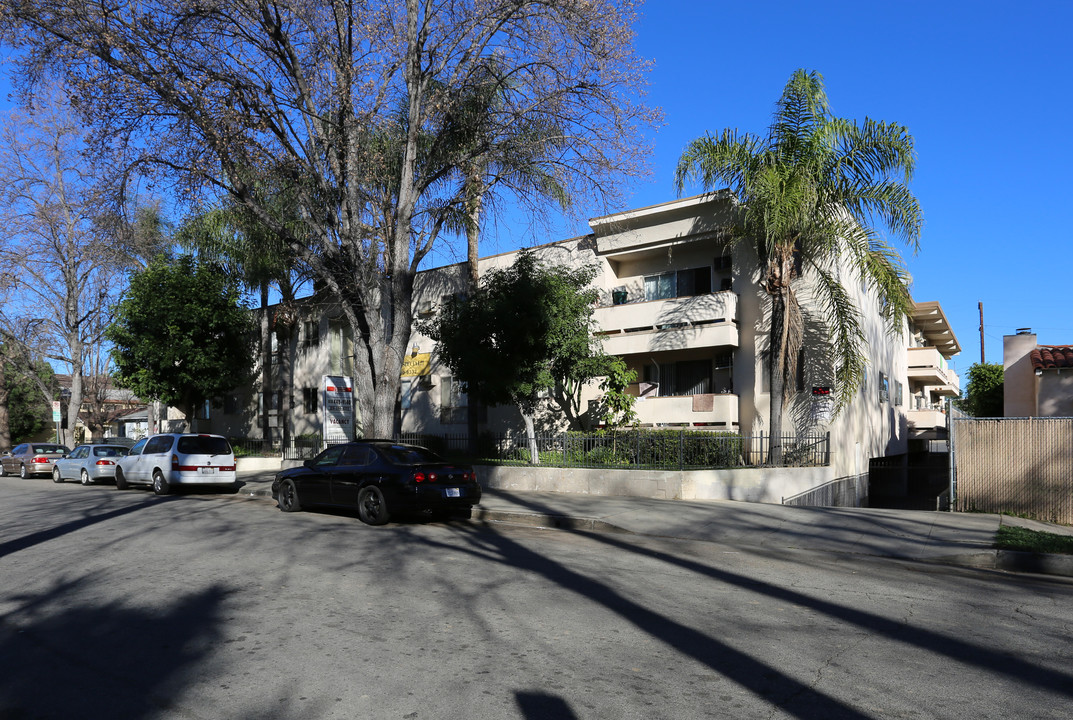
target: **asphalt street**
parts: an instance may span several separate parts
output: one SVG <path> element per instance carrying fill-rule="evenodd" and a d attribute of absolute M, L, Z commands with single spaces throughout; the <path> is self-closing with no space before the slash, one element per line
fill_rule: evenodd
<path fill-rule="evenodd" d="M 405 522 L 372 529 L 347 513 L 280 513 L 268 499 L 196 492 L 158 499 L 150 493 L 2 478 L 0 493 L 0 718 L 893 718 L 1066 717 L 1073 690 L 1068 629 L 1073 621 L 1073 581 L 858 554 L 834 554 L 626 533 L 550 530 L 501 522 Z"/>

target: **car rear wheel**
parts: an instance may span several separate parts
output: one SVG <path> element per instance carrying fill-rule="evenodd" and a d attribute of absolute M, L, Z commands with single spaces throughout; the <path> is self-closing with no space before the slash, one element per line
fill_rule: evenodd
<path fill-rule="evenodd" d="M 277 495 L 277 502 L 281 510 L 285 512 L 297 512 L 301 510 L 301 505 L 296 487 L 292 480 L 284 480 L 280 485 Z"/>
<path fill-rule="evenodd" d="M 81 472 L 80 477 L 81 484 L 84 486 L 87 486 L 91 484 L 91 482 L 87 471 L 84 468 Z"/>
<path fill-rule="evenodd" d="M 383 525 L 389 521 L 390 514 L 382 492 L 377 486 L 367 486 L 360 491 L 358 498 L 358 506 L 359 516 L 362 521 L 371 525 Z"/>
<path fill-rule="evenodd" d="M 160 470 L 155 470 L 153 476 L 153 490 L 155 494 L 161 496 L 168 495 L 171 489 L 170 485 Z"/>
<path fill-rule="evenodd" d="M 25 465 L 20 465 L 20 477 L 23 479 L 27 479 L 29 476 L 28 472 Z"/>
<path fill-rule="evenodd" d="M 55 483 L 63 483 L 64 481 L 60 471 L 58 467 L 54 467 L 52 474 L 52 478 Z"/>
<path fill-rule="evenodd" d="M 115 474 L 115 485 L 117 490 L 125 490 L 128 488 L 128 484 L 125 478 L 121 469 L 117 467 Z"/>

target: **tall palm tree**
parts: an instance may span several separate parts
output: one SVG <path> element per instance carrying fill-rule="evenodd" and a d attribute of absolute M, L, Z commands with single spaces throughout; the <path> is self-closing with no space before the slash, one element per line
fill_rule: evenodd
<path fill-rule="evenodd" d="M 267 442 L 271 437 L 269 417 L 270 399 L 275 392 L 272 368 L 271 333 L 275 332 L 281 352 L 282 385 L 278 413 L 282 444 L 285 448 L 290 440 L 291 389 L 293 384 L 293 362 L 289 349 L 297 313 L 295 305 L 296 292 L 306 275 L 294 252 L 281 237 L 256 218 L 239 202 L 232 200 L 218 207 L 206 211 L 192 219 L 181 229 L 177 237 L 180 245 L 221 262 L 235 273 L 244 285 L 258 290 L 260 297 L 262 372 L 262 390 L 265 400 L 262 416 L 262 436 Z M 301 237 L 302 227 L 296 218 L 298 212 L 293 195 L 284 184 L 262 178 L 254 182 L 256 189 L 270 198 L 265 204 L 296 237 Z M 268 312 L 269 290 L 274 284 L 281 298 L 271 323 Z"/>
<path fill-rule="evenodd" d="M 824 323 L 834 360 L 840 410 L 851 399 L 863 380 L 867 359 L 861 312 L 839 279 L 838 267 L 848 265 L 878 294 L 892 333 L 900 332 L 910 305 L 908 276 L 898 252 L 872 226 L 879 223 L 916 251 L 922 226 L 920 205 L 907 187 L 915 166 L 914 142 L 904 126 L 867 119 L 860 123 L 832 116 L 820 73 L 796 70 L 785 87 L 766 138 L 726 129 L 717 137 L 707 135 L 691 142 L 681 156 L 675 173 L 679 194 L 687 182 L 699 182 L 707 191 L 728 186 L 743 206 L 743 224 L 734 230 L 735 241 L 754 245 L 762 270 L 761 285 L 770 300 L 770 343 L 767 358 L 771 377 L 769 427 L 772 439 L 771 462 L 780 464 L 783 409 L 797 374 L 804 327 L 797 289 L 803 274 L 814 280 L 825 315 Z"/>

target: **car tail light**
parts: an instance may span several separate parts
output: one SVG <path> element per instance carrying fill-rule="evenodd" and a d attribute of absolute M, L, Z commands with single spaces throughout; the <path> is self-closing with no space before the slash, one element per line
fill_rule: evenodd
<path fill-rule="evenodd" d="M 171 466 L 172 470 L 177 472 L 180 471 L 180 466 L 178 458 L 176 455 L 171 455 Z"/>
<path fill-rule="evenodd" d="M 413 477 L 415 481 L 419 483 L 424 482 L 435 482 L 437 479 L 437 475 L 432 472 L 416 471 Z"/>
<path fill-rule="evenodd" d="M 31 463 L 34 464 L 47 464 L 51 462 L 50 458 L 43 456 L 39 456 L 32 458 Z"/>
<path fill-rule="evenodd" d="M 110 466 L 115 465 L 114 461 L 106 459 L 97 460 L 95 464 L 98 466 Z"/>

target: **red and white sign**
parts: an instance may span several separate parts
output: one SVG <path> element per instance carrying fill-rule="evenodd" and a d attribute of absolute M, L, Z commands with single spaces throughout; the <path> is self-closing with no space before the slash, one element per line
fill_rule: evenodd
<path fill-rule="evenodd" d="M 323 383 L 323 401 L 322 405 L 323 429 L 323 437 L 325 442 L 343 442 L 355 440 L 354 405 L 353 390 L 351 378 L 340 376 L 324 376 Z"/>

